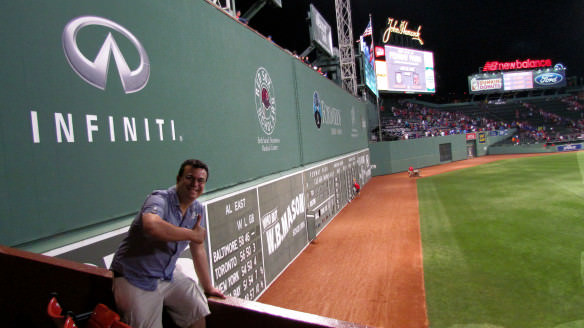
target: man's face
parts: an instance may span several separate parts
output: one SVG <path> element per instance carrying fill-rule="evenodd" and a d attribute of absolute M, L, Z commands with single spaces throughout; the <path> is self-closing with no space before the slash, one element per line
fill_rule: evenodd
<path fill-rule="evenodd" d="M 204 189 L 207 179 L 207 173 L 204 169 L 200 168 L 194 168 L 188 164 L 184 169 L 182 176 L 178 178 L 176 187 L 179 198 L 181 202 L 187 202 L 191 203 L 203 194 Z"/>

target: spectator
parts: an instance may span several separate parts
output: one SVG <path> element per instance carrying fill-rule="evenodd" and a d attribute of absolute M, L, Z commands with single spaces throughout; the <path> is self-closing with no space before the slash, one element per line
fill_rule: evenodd
<path fill-rule="evenodd" d="M 183 251 L 189 246 L 198 279 L 207 295 L 224 298 L 223 293 L 212 285 L 204 242 L 206 231 L 204 227 L 204 207 L 196 200 L 203 192 L 208 176 L 208 166 L 197 160 L 186 160 L 180 167 L 176 180 L 176 185 L 165 190 L 156 190 L 149 195 L 131 225 L 128 234 L 116 251 L 111 267 L 114 274 L 113 289 L 116 305 L 126 323 L 134 327 L 162 327 L 162 309 L 169 308 L 168 312 L 177 325 L 184 327 L 205 327 L 205 317 L 210 313 L 205 295 L 198 285 L 189 277 L 176 268 L 176 262 Z"/>
<path fill-rule="evenodd" d="M 248 24 L 248 20 L 245 18 L 241 17 L 241 11 L 238 10 L 236 13 L 236 18 L 242 23 L 246 25 Z"/>

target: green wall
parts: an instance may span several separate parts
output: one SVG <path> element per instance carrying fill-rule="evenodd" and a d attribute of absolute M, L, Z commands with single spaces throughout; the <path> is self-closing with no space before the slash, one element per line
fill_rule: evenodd
<path fill-rule="evenodd" d="M 375 166 L 372 170 L 372 176 L 383 175 L 406 171 L 411 166 L 415 168 L 421 168 L 453 161 L 462 160 L 467 158 L 466 149 L 466 142 L 465 135 L 452 135 L 450 136 L 383 142 L 371 143 L 370 148 L 371 164 Z M 452 161 L 440 162 L 440 157 L 439 146 L 446 143 L 451 143 Z"/>
<path fill-rule="evenodd" d="M 367 148 L 366 105 L 307 67 L 265 38 L 203 0 L 153 1 L 130 2 L 120 1 L 43 1 L 4 1 L 0 6 L 0 37 L 3 41 L 0 56 L 2 74 L 0 99 L 1 151 L 0 172 L 1 193 L 0 244 L 22 246 L 65 233 L 75 232 L 124 219 L 136 212 L 147 193 L 156 188 L 166 188 L 173 184 L 179 164 L 186 158 L 198 158 L 210 164 L 210 178 L 206 191 L 211 192 L 357 150 Z M 91 17 L 86 25 L 80 25 L 73 39 L 85 61 L 92 63 L 102 48 L 109 57 L 104 90 L 84 81 L 74 69 L 64 51 L 64 30 L 76 17 L 96 16 L 108 20 L 104 25 Z M 135 92 L 125 93 L 119 73 L 125 60 L 130 71 L 136 71 L 145 56 L 140 54 L 140 45 L 147 54 L 149 77 L 145 86 Z M 315 123 L 313 106 L 315 91 L 334 115 L 334 119 L 318 128 Z M 116 44 L 106 45 L 109 32 Z"/>
<path fill-rule="evenodd" d="M 476 152 L 477 156 L 484 156 L 490 154 L 489 148 L 494 145 L 504 140 L 511 138 L 515 133 L 517 129 L 508 129 L 510 130 L 496 131 L 476 132 L 477 137 L 475 141 L 476 148 Z M 480 134 L 484 134 L 484 138 L 481 138 Z"/>
<path fill-rule="evenodd" d="M 350 151 L 355 151 L 367 147 L 367 112 L 365 103 L 357 102 L 355 98 L 342 90 L 339 86 L 325 78 L 313 78 L 314 70 L 299 61 L 293 60 L 296 76 L 299 104 L 301 128 L 300 132 L 304 163 L 309 163 L 328 158 Z M 315 115 L 315 106 L 321 117 L 320 127 L 316 126 Z"/>

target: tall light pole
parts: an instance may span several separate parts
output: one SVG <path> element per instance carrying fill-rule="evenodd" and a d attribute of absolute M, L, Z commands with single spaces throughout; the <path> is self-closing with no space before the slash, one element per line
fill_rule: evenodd
<path fill-rule="evenodd" d="M 351 17 L 350 0 L 335 0 L 335 4 L 337 25 L 339 49 L 339 56 L 342 86 L 347 91 L 356 96 L 357 94 L 357 87 L 354 50 L 353 41 L 353 33 Z"/>

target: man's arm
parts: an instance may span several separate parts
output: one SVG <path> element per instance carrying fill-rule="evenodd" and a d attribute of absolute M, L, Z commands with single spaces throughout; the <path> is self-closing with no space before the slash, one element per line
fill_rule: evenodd
<path fill-rule="evenodd" d="M 213 286 L 210 276 L 209 266 L 205 249 L 203 243 L 198 243 L 190 242 L 190 250 L 193 260 L 195 270 L 198 278 L 205 292 L 209 296 L 214 296 L 222 298 L 225 298 L 224 294 L 218 289 Z"/>
<path fill-rule="evenodd" d="M 183 241 L 187 240 L 195 243 L 202 244 L 205 238 L 205 229 L 200 226 L 201 217 L 199 215 L 193 229 L 178 227 L 164 220 L 158 215 L 150 213 L 144 213 L 142 216 L 142 224 L 145 232 L 149 235 L 156 239 L 164 241 Z"/>

